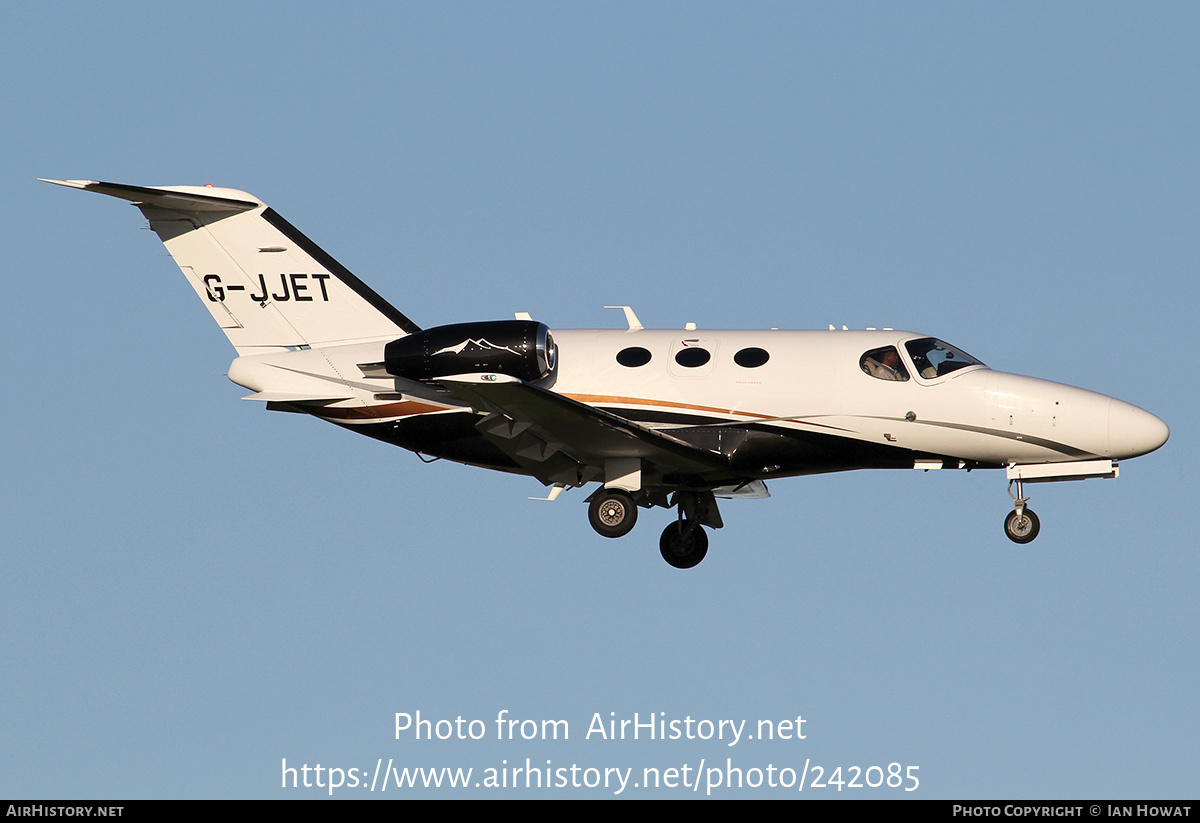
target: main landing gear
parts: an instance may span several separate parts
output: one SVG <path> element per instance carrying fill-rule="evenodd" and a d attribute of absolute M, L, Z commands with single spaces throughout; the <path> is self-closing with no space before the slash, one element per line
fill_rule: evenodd
<path fill-rule="evenodd" d="M 1006 516 L 1004 526 L 1006 536 L 1015 543 L 1024 544 L 1031 542 L 1036 538 L 1040 530 L 1040 522 L 1036 514 L 1025 505 L 1029 498 L 1023 496 L 1022 480 L 1009 481 L 1008 492 L 1014 503 L 1014 510 Z M 1017 494 L 1013 495 L 1011 488 L 1014 481 L 1017 485 Z"/>
<path fill-rule="evenodd" d="M 603 489 L 592 498 L 589 508 L 589 521 L 596 532 L 605 537 L 614 538 L 623 536 L 630 532 L 636 523 L 637 517 L 637 506 L 629 493 L 619 489 Z"/>
<path fill-rule="evenodd" d="M 703 528 L 697 521 L 680 518 L 667 526 L 660 539 L 660 553 L 667 563 L 678 569 L 686 569 L 694 567 L 705 558 L 708 548 L 708 538 Z"/>
<path fill-rule="evenodd" d="M 676 492 L 670 504 L 679 508 L 678 519 L 667 526 L 660 539 L 660 553 L 670 566 L 681 569 L 693 568 L 703 560 L 708 550 L 708 538 L 703 526 L 720 528 L 722 524 L 716 505 L 715 496 L 710 492 Z M 616 538 L 629 534 L 637 521 L 638 507 L 633 495 L 621 489 L 613 488 L 602 488 L 591 497 L 589 507 L 589 521 L 596 532 L 605 537 Z M 653 505 L 667 505 L 665 496 Z"/>

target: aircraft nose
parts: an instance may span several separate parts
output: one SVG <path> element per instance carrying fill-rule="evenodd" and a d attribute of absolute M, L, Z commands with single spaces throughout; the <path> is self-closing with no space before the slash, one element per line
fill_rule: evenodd
<path fill-rule="evenodd" d="M 1130 458 L 1149 453 L 1161 447 L 1169 437 L 1169 429 L 1163 421 L 1147 411 L 1114 398 L 1110 404 L 1108 416 L 1110 447 L 1114 458 Z"/>

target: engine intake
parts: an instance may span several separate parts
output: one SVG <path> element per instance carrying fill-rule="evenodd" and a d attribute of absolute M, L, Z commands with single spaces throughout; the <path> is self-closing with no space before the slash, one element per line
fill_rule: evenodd
<path fill-rule="evenodd" d="M 447 375 L 484 372 L 496 372 L 532 382 L 541 380 L 551 375 L 556 368 L 557 352 L 550 330 L 546 325 L 532 320 L 506 320 L 453 324 L 430 328 L 387 343 L 384 352 L 384 368 L 389 375 L 416 380 L 428 380 Z"/>

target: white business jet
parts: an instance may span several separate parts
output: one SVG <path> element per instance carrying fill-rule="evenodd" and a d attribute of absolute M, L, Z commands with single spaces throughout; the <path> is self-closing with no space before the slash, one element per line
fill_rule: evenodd
<path fill-rule="evenodd" d="M 536 477 L 555 499 L 565 488 L 601 484 L 588 498 L 590 525 L 604 537 L 621 537 L 633 529 L 640 507 L 678 509 L 659 541 L 662 555 L 673 567 L 690 569 L 706 556 L 708 539 L 703 527 L 722 528 L 716 498 L 766 498 L 769 479 L 856 469 L 1004 469 L 1014 506 L 1005 521 L 1005 534 L 1018 544 L 1034 540 L 1041 525 L 1024 497 L 1024 483 L 1118 476 L 1118 461 L 1152 452 L 1168 440 L 1169 428 L 1156 416 L 1118 399 L 1060 384 L 995 371 L 954 346 L 929 336 L 896 330 L 756 331 L 647 330 L 625 306 L 626 330 L 551 330 L 527 316 L 421 329 L 260 200 L 244 191 L 209 187 L 142 187 L 81 180 L 46 180 L 131 201 L 145 216 L 237 352 L 227 376 L 272 410 L 305 413 L 429 457 Z"/>

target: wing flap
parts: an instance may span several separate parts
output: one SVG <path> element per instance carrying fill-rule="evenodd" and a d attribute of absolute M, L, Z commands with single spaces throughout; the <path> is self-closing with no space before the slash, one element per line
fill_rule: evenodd
<path fill-rule="evenodd" d="M 667 434 L 512 377 L 494 374 L 444 376 L 437 379 L 457 396 L 477 409 L 490 415 L 479 424 L 480 429 L 502 448 L 508 443 L 514 446 L 514 453 L 527 460 L 538 454 L 537 448 L 527 440 L 532 437 L 539 441 L 546 460 L 564 454 L 582 466 L 603 470 L 606 460 L 637 457 L 654 467 L 656 473 L 703 473 L 728 470 L 728 461 L 722 454 L 703 450 Z"/>

